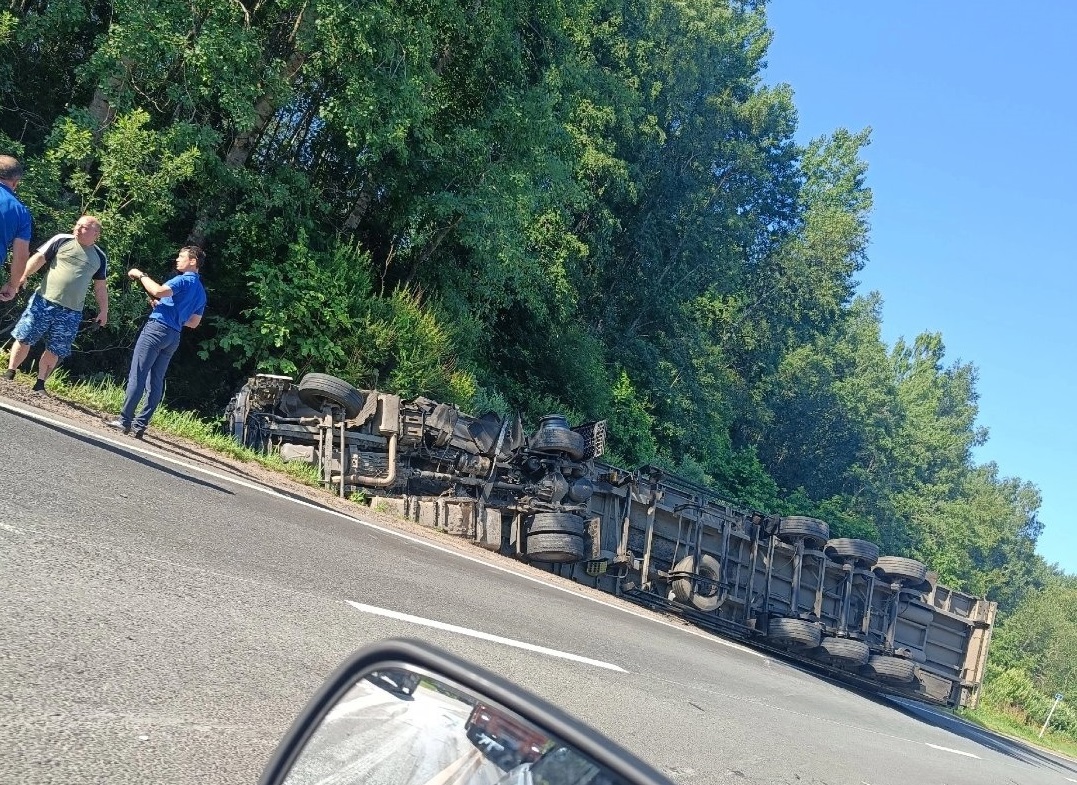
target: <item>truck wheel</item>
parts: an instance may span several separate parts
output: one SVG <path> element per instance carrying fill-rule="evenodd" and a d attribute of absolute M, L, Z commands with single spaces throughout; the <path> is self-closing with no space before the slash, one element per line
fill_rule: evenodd
<path fill-rule="evenodd" d="M 581 460 L 587 452 L 584 436 L 566 428 L 555 427 L 539 429 L 530 439 L 529 446 L 532 451 L 543 452 L 563 453 L 573 460 Z"/>
<path fill-rule="evenodd" d="M 343 408 L 347 419 L 355 418 L 362 409 L 366 398 L 354 387 L 345 381 L 331 375 L 316 373 L 308 373 L 299 381 L 297 389 L 298 396 L 303 403 L 316 410 L 320 410 L 326 402 Z"/>
<path fill-rule="evenodd" d="M 697 569 L 694 556 L 687 556 L 676 564 L 672 572 L 694 574 L 706 582 L 696 582 L 696 590 L 693 596 L 692 591 L 693 580 L 688 577 L 681 577 L 674 580 L 672 586 L 675 599 L 683 603 L 690 603 L 697 609 L 707 612 L 716 610 L 724 600 L 724 594 L 719 586 L 720 574 L 720 565 L 717 559 L 706 553 L 700 559 Z"/>
<path fill-rule="evenodd" d="M 821 629 L 819 625 L 803 620 L 777 617 L 770 620 L 767 630 L 767 636 L 777 643 L 812 648 L 819 646 L 821 639 Z"/>
<path fill-rule="evenodd" d="M 782 542 L 793 543 L 799 539 L 804 539 L 807 543 L 821 545 L 829 539 L 829 526 L 825 521 L 803 516 L 787 516 L 780 519 L 777 535 Z"/>
<path fill-rule="evenodd" d="M 526 542 L 527 555 L 534 561 L 561 563 L 574 563 L 582 560 L 584 553 L 583 541 L 581 537 L 575 535 L 560 533 L 544 533 L 540 534 L 528 534 Z"/>
<path fill-rule="evenodd" d="M 869 662 L 870 650 L 867 644 L 862 641 L 832 637 L 826 637 L 821 640 L 819 652 L 822 658 L 838 661 L 844 664 L 860 666 Z"/>
<path fill-rule="evenodd" d="M 875 543 L 860 539 L 838 538 L 828 540 L 824 548 L 824 553 L 832 560 L 838 562 L 851 562 L 862 567 L 872 567 L 877 561 L 879 557 L 879 548 Z"/>
<path fill-rule="evenodd" d="M 871 656 L 865 668 L 881 680 L 903 684 L 911 682 L 915 679 L 917 667 L 915 662 L 905 659 L 881 655 Z"/>
<path fill-rule="evenodd" d="M 570 513 L 535 513 L 528 528 L 528 535 L 547 533 L 563 533 L 583 537 L 586 532 L 586 521 L 581 516 Z"/>
<path fill-rule="evenodd" d="M 893 556 L 884 556 L 879 558 L 874 567 L 874 573 L 886 582 L 899 582 L 911 589 L 923 592 L 929 591 L 931 585 L 927 578 L 927 567 L 921 562 L 911 559 Z"/>

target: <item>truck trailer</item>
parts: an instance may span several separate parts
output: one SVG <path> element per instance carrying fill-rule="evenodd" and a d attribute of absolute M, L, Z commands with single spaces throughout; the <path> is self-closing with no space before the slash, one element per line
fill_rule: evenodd
<path fill-rule="evenodd" d="M 424 398 L 408 400 L 376 390 L 360 390 L 336 377 L 311 372 L 300 379 L 262 373 L 251 377 L 230 402 L 225 416 L 231 436 L 245 446 L 316 466 L 323 485 L 341 495 L 375 495 L 406 518 L 468 538 L 477 545 L 687 621 L 702 628 L 787 657 L 858 687 L 952 707 L 973 707 L 978 702 L 997 604 L 941 585 L 927 565 L 913 559 L 881 554 L 875 542 L 831 536 L 827 522 L 808 516 L 781 516 L 735 506 L 710 489 L 651 466 L 628 469 L 604 463 L 606 421 L 571 426 L 561 414 L 543 417 L 534 432 L 525 432 L 520 417 L 470 416 L 451 405 Z"/>

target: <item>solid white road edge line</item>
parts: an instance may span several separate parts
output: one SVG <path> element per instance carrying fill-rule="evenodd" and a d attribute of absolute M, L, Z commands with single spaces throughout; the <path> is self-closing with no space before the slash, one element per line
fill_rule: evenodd
<path fill-rule="evenodd" d="M 139 454 L 181 467 L 292 503 L 363 525 L 374 530 L 478 564 L 570 595 L 652 623 L 657 624 L 760 658 L 768 656 L 744 646 L 692 628 L 670 623 L 545 581 L 539 578 L 514 571 L 491 562 L 468 555 L 423 539 L 377 525 L 353 516 L 280 493 L 264 486 L 180 460 L 132 443 L 132 439 L 118 440 L 98 431 L 90 431 L 65 422 L 52 420 L 37 413 L 17 407 L 0 399 L 0 409 L 34 421 L 50 425 Z"/>
<path fill-rule="evenodd" d="M 582 656 L 483 632 L 476 630 L 352 601 L 348 599 L 347 603 L 359 611 L 424 626 L 451 632 L 551 656 L 578 662 L 618 672 L 627 673 L 628 671 L 614 664 Z"/>
<path fill-rule="evenodd" d="M 969 757 L 977 759 L 981 759 L 980 756 L 967 752 L 925 742 L 926 746 L 942 751 Z"/>

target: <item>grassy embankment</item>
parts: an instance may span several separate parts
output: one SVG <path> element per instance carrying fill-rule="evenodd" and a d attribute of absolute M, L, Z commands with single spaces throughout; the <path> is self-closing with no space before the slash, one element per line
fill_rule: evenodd
<path fill-rule="evenodd" d="M 262 454 L 240 446 L 222 431 L 220 421 L 205 420 L 190 412 L 173 410 L 163 403 L 155 414 L 152 425 L 153 430 L 183 438 L 237 460 L 257 463 L 270 469 L 280 471 L 310 486 L 321 486 L 314 467 L 299 463 L 286 463 L 276 456 Z M 985 703 L 975 710 L 961 710 L 957 713 L 964 718 L 990 730 L 1031 742 L 1045 748 L 1077 758 L 1077 742 L 1065 735 L 1048 730 L 1042 739 L 1038 738 L 1040 725 L 1033 727 L 1021 711 Z M 124 389 L 110 380 L 71 383 L 60 369 L 50 378 L 47 386 L 50 396 L 106 414 L 117 414 L 124 399 Z M 18 379 L 28 387 L 32 385 L 34 377 L 25 373 Z"/>
<path fill-rule="evenodd" d="M 959 710 L 959 716 L 989 730 L 1020 739 L 1036 745 L 1077 759 L 1077 742 L 1068 736 L 1048 729 L 1042 738 L 1037 738 L 1041 725 L 1032 726 L 1025 722 L 1024 713 L 1011 707 L 1007 708 L 985 705 L 973 710 Z"/>
<path fill-rule="evenodd" d="M 155 412 L 151 425 L 151 432 L 165 433 L 183 438 L 231 458 L 245 462 L 253 462 L 274 470 L 278 470 L 308 485 L 320 487 L 319 477 L 315 468 L 303 463 L 285 462 L 275 455 L 266 455 L 241 446 L 223 432 L 220 421 L 205 420 L 190 412 L 171 409 L 165 401 Z M 124 388 L 107 379 L 91 382 L 70 382 L 61 368 L 48 379 L 46 388 L 50 397 L 109 415 L 118 414 L 124 399 Z M 36 377 L 30 374 L 20 374 L 18 381 L 30 388 Z"/>

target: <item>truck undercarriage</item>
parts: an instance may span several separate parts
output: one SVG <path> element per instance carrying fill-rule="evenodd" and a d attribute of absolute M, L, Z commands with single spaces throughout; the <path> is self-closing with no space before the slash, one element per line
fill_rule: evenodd
<path fill-rule="evenodd" d="M 826 521 L 800 516 L 777 516 L 737 508 L 707 489 L 648 465 L 631 471 L 602 463 L 606 434 L 605 421 L 573 427 L 560 414 L 543 417 L 535 431 L 526 434 L 519 418 L 467 415 L 450 405 L 423 398 L 408 400 L 374 390 L 359 390 L 332 375 L 308 374 L 295 384 L 288 376 L 253 376 L 230 402 L 226 416 L 232 437 L 245 446 L 316 466 L 322 483 L 342 496 L 357 492 L 381 495 L 408 518 L 467 537 L 479 545 L 645 605 L 680 616 L 704 628 L 778 652 L 860 686 L 950 706 L 976 705 L 996 610 L 995 603 L 940 586 L 926 565 L 911 559 L 881 555 L 874 542 L 831 537 Z"/>

